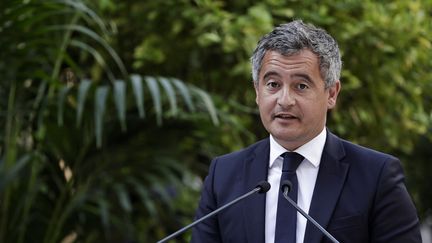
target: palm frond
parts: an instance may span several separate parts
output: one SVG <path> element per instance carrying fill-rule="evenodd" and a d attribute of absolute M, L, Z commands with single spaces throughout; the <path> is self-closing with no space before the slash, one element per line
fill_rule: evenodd
<path fill-rule="evenodd" d="M 72 24 L 68 24 L 70 25 L 58 25 L 50 26 L 44 29 L 47 33 L 49 33 L 53 31 L 58 31 L 65 32 L 63 31 L 77 32 L 83 35 L 84 36 L 89 37 L 94 40 L 98 43 L 108 52 L 110 56 L 115 62 L 120 70 L 122 75 L 126 77 L 128 72 L 127 71 L 121 59 L 111 46 L 108 43 L 104 38 L 91 29 L 84 26 Z"/>
<path fill-rule="evenodd" d="M 77 125 L 80 124 L 83 118 L 84 107 L 87 102 L 86 100 L 91 97 L 86 94 L 93 88 L 95 91 L 94 98 L 95 96 L 94 116 L 95 122 L 95 137 L 99 148 L 102 144 L 103 122 L 106 111 L 111 106 L 107 103 L 114 100 L 114 106 L 117 112 L 108 112 L 109 115 L 116 114 L 121 126 L 122 130 L 126 131 L 127 111 L 135 104 L 141 118 L 144 118 L 145 111 L 144 106 L 144 94 L 147 92 L 152 99 L 153 107 L 150 108 L 155 114 L 157 124 L 161 126 L 164 112 L 163 107 L 164 100 L 168 101 L 170 108 L 169 116 L 175 116 L 178 114 L 179 104 L 178 96 L 182 98 L 187 108 L 194 110 L 198 103 L 202 108 L 201 112 L 207 112 L 215 125 L 219 124 L 218 113 L 216 108 L 209 94 L 203 90 L 191 85 L 189 85 L 177 79 L 159 77 L 141 76 L 137 74 L 132 74 L 128 80 L 116 80 L 112 86 L 104 85 L 100 86 L 95 82 L 84 80 L 79 84 L 76 98 L 77 102 L 76 112 L 77 116 Z M 58 121 L 63 121 L 63 113 L 64 107 L 60 106 L 61 104 L 65 105 L 64 98 L 65 88 L 60 88 L 59 93 Z M 134 97 L 135 101 L 128 104 L 126 97 Z M 143 84 L 143 79 L 147 85 L 147 90 Z M 129 85 L 133 89 L 127 89 Z M 113 93 L 108 91 L 113 89 Z M 127 93 L 132 91 L 132 95 Z M 68 87 L 67 91 L 70 93 Z"/>
<path fill-rule="evenodd" d="M 162 105 L 161 98 L 160 89 L 157 83 L 157 79 L 154 77 L 147 77 L 143 78 L 145 79 L 147 86 L 150 91 L 151 96 L 154 104 L 154 108 L 156 115 L 156 120 L 158 125 L 160 125 L 162 122 Z"/>
<path fill-rule="evenodd" d="M 136 101 L 136 105 L 139 113 L 139 117 L 142 118 L 146 117 L 145 116 L 144 101 L 144 97 L 143 84 L 141 76 L 132 74 L 130 78 L 131 80 L 132 87 L 134 96 Z"/>
<path fill-rule="evenodd" d="M 102 140 L 103 122 L 107 104 L 107 100 L 109 91 L 109 87 L 107 86 L 101 86 L 96 88 L 95 97 L 95 108 L 94 115 L 95 127 L 96 143 L 99 148 L 102 144 Z"/>
<path fill-rule="evenodd" d="M 87 79 L 80 81 L 80 83 L 78 89 L 77 100 L 76 125 L 79 126 L 82 120 L 85 104 L 86 99 L 91 85 L 91 81 Z"/>
<path fill-rule="evenodd" d="M 127 109 L 126 100 L 126 84 L 124 81 L 118 80 L 114 82 L 114 92 L 113 97 L 114 95 L 115 106 L 117 111 L 117 115 L 119 119 L 121 125 L 122 131 L 126 131 L 126 107 Z"/>
<path fill-rule="evenodd" d="M 178 141 L 171 139 L 165 143 L 164 148 L 171 146 L 173 154 L 169 154 L 159 145 L 154 143 L 153 138 L 165 132 L 161 125 L 170 124 L 175 117 L 180 120 L 186 112 L 210 117 L 214 124 L 218 124 L 218 112 L 208 92 L 175 78 L 129 74 L 122 60 L 109 43 L 110 32 L 102 19 L 81 0 L 46 0 L 24 1 L 13 0 L 0 2 L 0 47 L 0 73 L 4 74 L 0 83 L 0 117 L 0 123 L 5 129 L 0 131 L 0 242 L 59 242 L 71 234 L 78 234 L 78 241 L 96 241 L 102 239 L 126 239 L 137 235 L 136 229 L 143 217 L 151 216 L 155 221 L 145 223 L 153 226 L 161 221 L 167 210 L 175 210 L 170 205 L 180 187 L 187 166 L 176 161 Z M 102 71 L 104 76 L 96 78 L 92 77 L 93 66 Z M 177 138 L 186 140 L 186 130 Z"/>

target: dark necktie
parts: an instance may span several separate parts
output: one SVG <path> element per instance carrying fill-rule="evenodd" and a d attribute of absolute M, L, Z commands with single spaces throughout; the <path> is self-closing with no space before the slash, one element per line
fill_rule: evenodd
<path fill-rule="evenodd" d="M 275 239 L 275 243 L 296 243 L 296 232 L 297 212 L 293 206 L 285 199 L 281 190 L 279 190 L 278 202 L 277 211 L 276 222 Z M 284 158 L 281 179 L 281 184 L 283 180 L 288 180 L 292 182 L 292 188 L 288 195 L 293 201 L 297 202 L 298 183 L 296 173 L 297 168 L 303 160 L 303 156 L 297 153 L 293 152 L 287 152 L 282 155 Z"/>

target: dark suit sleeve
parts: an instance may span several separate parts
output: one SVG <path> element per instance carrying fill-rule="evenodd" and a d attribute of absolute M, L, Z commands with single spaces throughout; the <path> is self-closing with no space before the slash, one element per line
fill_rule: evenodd
<path fill-rule="evenodd" d="M 372 216 L 370 219 L 370 234 L 371 238 L 370 242 L 414 243 L 421 242 L 421 237 L 419 227 L 419 222 L 416 210 L 404 184 L 404 177 L 400 161 L 394 158 L 392 158 L 385 163 L 382 169 L 377 191 L 374 200 L 374 206 L 372 210 Z"/>
<path fill-rule="evenodd" d="M 202 190 L 201 197 L 198 208 L 196 213 L 195 220 L 196 220 L 208 214 L 217 209 L 217 204 L 216 197 L 214 191 L 214 178 L 215 168 L 217 163 L 217 159 L 214 159 L 211 164 L 209 171 L 209 173 L 204 182 L 204 186 Z M 215 243 L 222 242 L 219 229 L 218 223 L 217 216 L 214 216 L 207 219 L 196 225 L 192 231 L 192 238 L 191 243 Z"/>

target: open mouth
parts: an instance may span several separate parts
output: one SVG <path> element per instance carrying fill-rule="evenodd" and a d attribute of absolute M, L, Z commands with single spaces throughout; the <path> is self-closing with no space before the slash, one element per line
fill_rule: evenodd
<path fill-rule="evenodd" d="M 274 118 L 282 119 L 287 120 L 292 120 L 297 119 L 297 117 L 291 114 L 281 113 L 274 115 Z"/>

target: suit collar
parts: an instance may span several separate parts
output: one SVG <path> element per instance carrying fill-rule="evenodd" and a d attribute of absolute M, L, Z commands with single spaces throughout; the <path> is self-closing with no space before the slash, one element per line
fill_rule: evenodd
<path fill-rule="evenodd" d="M 312 200 L 310 206 L 309 213 L 319 224 L 325 228 L 328 224 L 337 202 L 345 181 L 349 167 L 349 164 L 340 162 L 344 156 L 345 158 L 345 152 L 341 140 L 337 137 L 328 131 L 327 134 L 326 142 L 322 156 L 320 166 Z M 306 229 L 304 242 L 318 243 L 322 240 L 323 235 L 315 226 L 308 222 Z"/>
<path fill-rule="evenodd" d="M 305 144 L 296 149 L 295 152 L 299 153 L 300 154 L 312 165 L 316 168 L 319 166 L 321 159 L 323 150 L 325 145 L 327 133 L 327 131 L 324 127 L 322 131 L 315 137 L 311 140 Z"/>
<path fill-rule="evenodd" d="M 245 191 L 253 189 L 257 184 L 259 182 L 267 179 L 270 147 L 268 139 L 264 139 L 255 146 L 252 153 L 245 160 L 243 171 L 243 176 L 245 183 Z M 258 194 L 245 201 L 245 205 L 243 208 L 243 212 L 245 223 L 246 233 L 249 243 L 261 243 L 265 241 L 265 220 L 265 194 Z"/>
<path fill-rule="evenodd" d="M 307 162 L 311 163 L 315 168 L 319 166 L 321 159 L 323 150 L 326 140 L 327 131 L 324 127 L 323 130 L 315 137 L 311 140 L 293 151 L 301 154 L 305 158 Z M 269 168 L 272 168 L 277 158 L 282 154 L 288 151 L 274 139 L 272 135 L 270 135 L 270 158 L 269 162 L 270 162 Z"/>
<path fill-rule="evenodd" d="M 327 130 L 327 136 L 321 160 L 320 167 L 312 200 L 309 211 L 309 214 L 321 225 L 325 228 L 328 224 L 337 202 L 343 186 L 349 168 L 349 164 L 340 162 L 346 154 L 340 139 Z M 269 139 L 264 139 L 256 144 L 249 156 L 245 160 L 242 175 L 244 179 L 244 183 L 245 192 L 254 188 L 259 181 L 267 179 L 269 155 L 270 150 Z M 243 208 L 243 215 L 248 243 L 261 243 L 265 241 L 265 194 L 259 194 L 245 201 L 245 205 Z M 308 223 L 306 229 L 304 242 L 317 243 L 321 241 L 323 234 L 312 224 Z"/>

